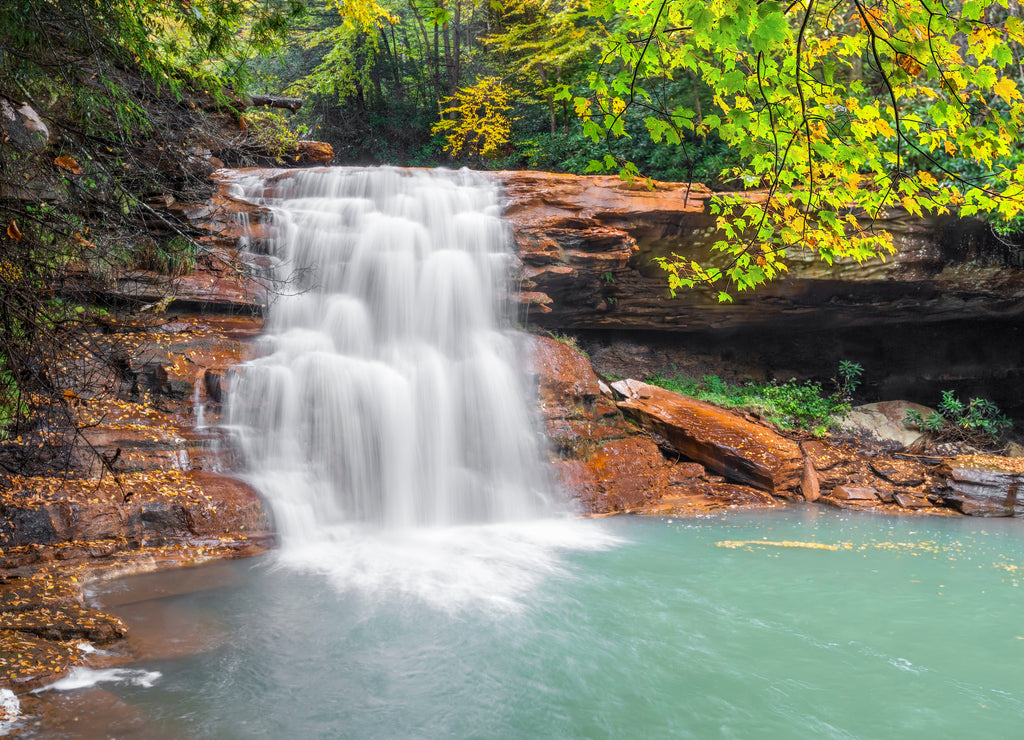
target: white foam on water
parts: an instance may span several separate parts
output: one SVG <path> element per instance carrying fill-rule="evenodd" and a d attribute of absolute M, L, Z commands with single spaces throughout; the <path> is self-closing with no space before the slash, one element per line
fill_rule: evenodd
<path fill-rule="evenodd" d="M 11 729 L 11 725 L 20 715 L 21 709 L 19 700 L 12 690 L 8 689 L 0 689 L 0 733 L 5 734 Z"/>
<path fill-rule="evenodd" d="M 159 671 L 148 671 L 141 669 L 123 669 L 119 668 L 103 669 L 93 669 L 82 667 L 75 667 L 64 677 L 48 685 L 35 690 L 31 693 L 39 693 L 52 690 L 59 691 L 66 691 L 92 687 L 102 683 L 112 683 L 136 686 L 144 688 L 151 688 L 162 675 Z"/>
<path fill-rule="evenodd" d="M 326 531 L 318 540 L 285 548 L 275 558 L 276 565 L 322 575 L 333 588 L 341 592 L 353 591 L 372 598 L 397 596 L 413 599 L 438 610 L 452 613 L 470 609 L 498 614 L 519 612 L 525 605 L 526 599 L 544 579 L 565 574 L 566 553 L 606 550 L 623 542 L 597 521 L 565 518 L 554 518 L 527 522 L 430 528 L 386 529 L 356 525 L 342 526 Z"/>

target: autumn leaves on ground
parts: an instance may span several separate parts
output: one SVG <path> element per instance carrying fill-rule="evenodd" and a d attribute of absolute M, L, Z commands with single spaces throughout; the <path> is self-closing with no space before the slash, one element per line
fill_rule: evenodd
<path fill-rule="evenodd" d="M 78 648 L 83 643 L 103 645 L 124 636 L 127 627 L 115 617 L 85 607 L 79 586 L 87 579 L 253 554 L 267 548 L 269 525 L 259 499 L 244 483 L 210 472 L 219 433 L 196 428 L 196 412 L 204 408 L 211 424 L 219 420 L 220 383 L 230 367 L 243 360 L 250 350 L 246 341 L 258 331 L 260 320 L 226 316 L 140 316 L 101 316 L 83 341 L 100 355 L 113 347 L 125 357 L 120 372 L 92 367 L 105 381 L 82 371 L 91 355 L 78 349 L 61 360 L 68 382 L 63 395 L 72 418 L 54 414 L 51 423 L 27 428 L 4 444 L 5 456 L 25 461 L 26 474 L 5 476 L 0 494 L 0 564 L 6 577 L 0 591 L 0 685 L 24 691 L 54 680 L 72 664 L 97 657 Z"/>

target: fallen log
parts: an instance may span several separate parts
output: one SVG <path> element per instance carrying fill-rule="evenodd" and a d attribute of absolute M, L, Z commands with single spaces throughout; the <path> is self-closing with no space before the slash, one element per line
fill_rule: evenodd
<path fill-rule="evenodd" d="M 743 483 L 777 495 L 800 488 L 804 472 L 803 456 L 798 445 L 763 426 L 746 421 L 716 406 L 634 380 L 625 380 L 614 384 L 614 388 L 626 398 L 616 405 L 648 431 L 658 435 L 680 454 L 695 461 L 735 482 Z"/>
<path fill-rule="evenodd" d="M 294 112 L 300 109 L 302 105 L 302 99 L 300 98 L 269 96 L 270 95 L 251 95 L 248 100 L 250 107 L 262 107 L 283 108 Z"/>

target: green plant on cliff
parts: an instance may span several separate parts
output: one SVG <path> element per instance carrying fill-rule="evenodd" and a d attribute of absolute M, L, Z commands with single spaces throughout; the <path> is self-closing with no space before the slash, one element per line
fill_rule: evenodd
<path fill-rule="evenodd" d="M 1012 421 L 1001 412 L 997 405 L 987 399 L 973 398 L 965 403 L 951 390 L 944 390 L 937 411 L 924 415 L 920 411 L 908 410 L 904 423 L 908 426 L 929 433 L 938 441 L 966 442 L 980 448 L 989 448 L 997 446 L 1005 434 L 1012 426 Z"/>
<path fill-rule="evenodd" d="M 559 342 L 566 345 L 568 347 L 574 352 L 585 357 L 589 358 L 589 354 L 580 346 L 578 340 L 575 336 L 556 332 L 548 332 L 549 336 Z"/>
<path fill-rule="evenodd" d="M 46 425 L 74 422 L 65 397 L 67 374 L 58 358 L 72 356 L 93 362 L 77 331 L 89 316 L 66 306 L 86 302 L 97 281 L 120 266 L 147 263 L 171 274 L 187 271 L 195 261 L 196 235 L 178 213 L 155 204 L 206 197 L 211 190 L 204 154 L 219 124 L 205 111 L 231 114 L 246 81 L 244 59 L 274 45 L 303 4 L 297 0 L 161 2 L 157 0 L 14 0 L 0 4 L 0 275 L 0 427 L 14 425 L 15 436 L 32 427 L 28 411 L 46 416 Z"/>
<path fill-rule="evenodd" d="M 645 379 L 651 384 L 725 408 L 750 410 L 757 413 L 770 422 L 784 429 L 797 429 L 809 431 L 818 436 L 824 436 L 832 422 L 850 412 L 850 395 L 856 386 L 854 367 L 839 372 L 841 378 L 848 378 L 845 386 L 838 386 L 836 392 L 826 395 L 819 383 L 795 381 L 760 383 L 750 382 L 740 385 L 731 384 L 714 375 L 705 375 L 698 381 L 679 374 L 656 374 Z"/>
<path fill-rule="evenodd" d="M 846 360 L 840 360 L 838 368 L 837 376 L 832 379 L 835 389 L 834 397 L 840 402 L 848 406 L 851 402 L 854 394 L 861 383 L 864 368 L 861 364 Z"/>

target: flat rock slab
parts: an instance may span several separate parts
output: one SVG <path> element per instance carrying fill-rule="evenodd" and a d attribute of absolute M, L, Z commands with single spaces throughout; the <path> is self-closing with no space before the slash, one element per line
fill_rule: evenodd
<path fill-rule="evenodd" d="M 614 388 L 626 398 L 617 405 L 647 430 L 666 440 L 676 451 L 735 482 L 746 484 L 776 495 L 800 486 L 803 471 L 803 456 L 798 445 L 763 426 L 749 422 L 713 405 L 634 380 L 625 380 L 614 384 Z"/>
<path fill-rule="evenodd" d="M 837 499 L 845 501 L 873 501 L 879 498 L 877 489 L 867 487 L 843 486 L 837 486 L 832 492 L 832 496 Z"/>
<path fill-rule="evenodd" d="M 55 608 L 79 603 L 81 597 L 77 581 L 42 579 L 13 578 L 0 585 L 0 611 L 4 615 L 24 612 L 43 607 Z"/>
<path fill-rule="evenodd" d="M 926 481 L 925 467 L 922 463 L 906 460 L 884 459 L 871 461 L 870 466 L 872 471 L 894 485 L 909 487 L 922 485 Z"/>
<path fill-rule="evenodd" d="M 927 498 L 919 497 L 904 493 L 897 493 L 893 495 L 895 501 L 901 508 L 908 509 L 917 509 L 930 508 L 934 506 Z"/>
<path fill-rule="evenodd" d="M 656 502 L 634 512 L 646 516 L 690 516 L 731 509 L 774 508 L 781 505 L 767 493 L 750 487 L 725 483 L 713 483 L 694 480 L 674 491 L 668 491 Z"/>
<path fill-rule="evenodd" d="M 945 480 L 945 488 L 940 492 L 947 504 L 967 515 L 989 517 L 1002 517 L 1024 514 L 1024 507 L 1018 506 L 1017 502 L 1024 487 L 1024 459 L 989 455 L 961 455 L 946 460 L 939 469 L 939 473 Z"/>
<path fill-rule="evenodd" d="M 127 632 L 127 627 L 123 621 L 116 616 L 75 604 L 70 604 L 53 608 L 42 607 L 22 612 L 0 614 L 0 629 L 27 633 L 49 640 L 65 641 L 78 639 L 103 644 L 124 636 Z"/>

